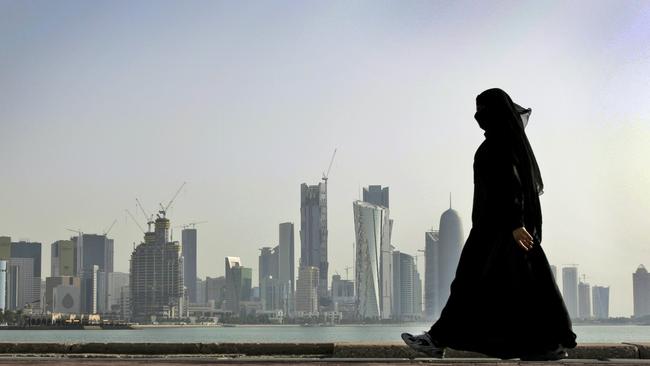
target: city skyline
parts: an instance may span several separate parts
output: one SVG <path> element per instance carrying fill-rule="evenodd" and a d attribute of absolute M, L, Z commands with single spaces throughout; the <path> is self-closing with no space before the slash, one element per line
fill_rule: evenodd
<path fill-rule="evenodd" d="M 42 270 L 50 268 L 50 243 L 72 237 L 66 227 L 100 235 L 118 218 L 110 236 L 114 241 L 115 271 L 128 272 L 128 255 L 142 235 L 124 214 L 125 207 L 135 212 L 135 196 L 150 210 L 168 199 L 179 182 L 188 181 L 169 216 L 178 226 L 205 219 L 198 233 L 197 270 L 200 277 L 224 275 L 220 259 L 235 254 L 254 266 L 259 246 L 277 245 L 277 224 L 284 222 L 300 223 L 299 183 L 318 183 L 335 147 L 339 151 L 328 180 L 328 276 L 351 265 L 354 230 L 350 202 L 360 198 L 360 186 L 381 184 L 392 187 L 391 217 L 397 218 L 391 238 L 404 253 L 415 254 L 423 247 L 422 233 L 435 226 L 451 192 L 465 228 L 469 229 L 472 195 L 472 158 L 484 135 L 473 119 L 475 95 L 492 86 L 502 87 L 520 104 L 533 109 L 527 131 L 546 184 L 541 200 L 544 224 L 544 250 L 552 264 L 579 263 L 590 284 L 610 286 L 610 316 L 632 315 L 630 272 L 648 259 L 646 225 L 649 207 L 650 105 L 648 48 L 650 3 L 599 1 L 569 3 L 559 2 L 412 2 L 408 4 L 359 2 L 246 4 L 242 3 L 119 3 L 92 6 L 72 0 L 40 4 L 9 0 L 0 5 L 0 43 L 6 51 L 0 70 L 0 134 L 5 137 L 0 152 L 4 178 L 0 192 L 2 235 L 43 243 Z M 602 271 L 603 262 L 616 263 Z"/>

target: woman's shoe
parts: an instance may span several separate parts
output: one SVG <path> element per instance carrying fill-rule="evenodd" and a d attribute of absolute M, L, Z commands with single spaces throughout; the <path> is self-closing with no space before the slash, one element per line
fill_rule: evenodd
<path fill-rule="evenodd" d="M 414 336 L 409 333 L 402 333 L 401 337 L 408 346 L 416 351 L 421 352 L 431 357 L 436 358 L 443 358 L 444 354 L 444 347 L 438 347 L 436 346 L 428 333 L 424 332 L 422 335 Z"/>
<path fill-rule="evenodd" d="M 555 350 L 551 350 L 538 353 L 531 354 L 520 357 L 521 361 L 543 361 L 558 360 L 563 359 L 568 357 L 568 354 L 562 346 L 558 346 Z"/>

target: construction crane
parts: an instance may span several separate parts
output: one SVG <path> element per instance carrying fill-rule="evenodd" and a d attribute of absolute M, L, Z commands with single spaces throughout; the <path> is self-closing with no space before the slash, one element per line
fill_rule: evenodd
<path fill-rule="evenodd" d="M 145 231 L 141 225 L 138 222 L 128 209 L 125 209 L 126 213 L 130 216 L 133 221 L 144 234 L 145 232 Z"/>
<path fill-rule="evenodd" d="M 145 222 L 146 222 L 148 227 L 148 231 L 151 232 L 151 227 L 154 223 L 153 218 L 153 214 L 147 214 L 143 207 L 143 206 L 138 198 L 136 196 L 135 201 L 136 199 L 136 205 L 140 210 L 145 218 Z"/>
<path fill-rule="evenodd" d="M 109 235 L 108 234 L 111 230 L 117 221 L 117 219 L 114 219 L 114 220 L 110 226 L 109 226 L 107 230 L 104 230 L 103 235 L 105 236 Z"/>
<path fill-rule="evenodd" d="M 190 228 L 195 229 L 195 226 L 201 224 L 209 222 L 207 221 L 197 221 L 195 222 L 191 222 L 186 224 L 175 226 L 175 228 L 181 228 L 185 229 Z"/>
<path fill-rule="evenodd" d="M 323 172 L 323 175 L 322 180 L 325 182 L 327 182 L 330 171 L 334 161 L 335 155 L 336 157 L 337 148 L 335 148 L 333 154 L 328 168 L 326 172 Z"/>
<path fill-rule="evenodd" d="M 160 204 L 161 210 L 157 211 L 159 212 L 158 217 L 161 218 L 165 218 L 167 212 L 181 191 L 184 186 L 185 186 L 187 182 L 183 182 L 166 206 L 163 206 L 161 202 Z"/>
<path fill-rule="evenodd" d="M 344 268 L 344 269 L 346 273 L 346 280 L 349 280 L 349 270 L 353 268 L 354 267 L 348 266 Z"/>

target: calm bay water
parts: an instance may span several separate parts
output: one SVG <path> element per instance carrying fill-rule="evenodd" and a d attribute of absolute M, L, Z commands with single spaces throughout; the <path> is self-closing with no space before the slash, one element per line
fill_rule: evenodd
<path fill-rule="evenodd" d="M 401 325 L 346 325 L 331 327 L 271 326 L 251 326 L 192 328 L 151 328 L 131 330 L 0 330 L 0 342 L 205 342 L 344 342 L 401 341 L 400 332 L 419 333 L 429 328 L 429 324 L 403 324 Z M 578 343 L 611 342 L 650 342 L 650 326 L 618 325 L 603 326 L 599 325 L 575 325 L 574 330 Z"/>

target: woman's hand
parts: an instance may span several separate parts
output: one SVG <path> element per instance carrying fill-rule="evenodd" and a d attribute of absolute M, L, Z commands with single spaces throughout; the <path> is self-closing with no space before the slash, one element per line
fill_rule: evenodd
<path fill-rule="evenodd" d="M 533 245 L 533 238 L 528 232 L 525 227 L 521 227 L 516 229 L 512 231 L 512 233 L 515 240 L 520 247 L 527 251 L 531 249 Z"/>

